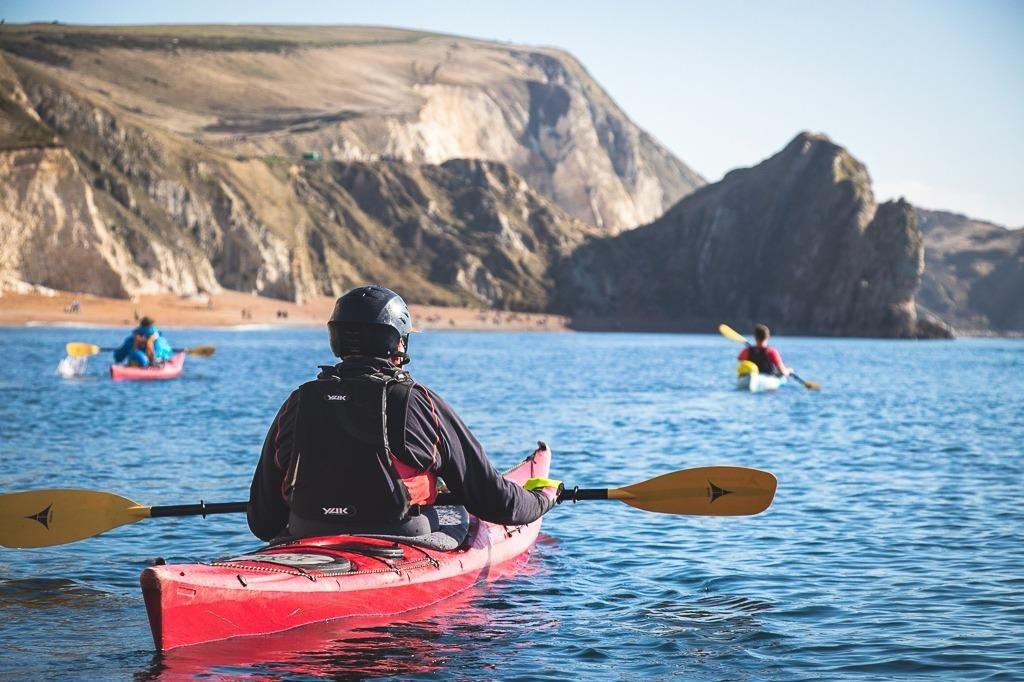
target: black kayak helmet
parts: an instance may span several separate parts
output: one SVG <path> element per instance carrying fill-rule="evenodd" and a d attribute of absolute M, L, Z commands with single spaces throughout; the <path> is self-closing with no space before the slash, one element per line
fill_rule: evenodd
<path fill-rule="evenodd" d="M 404 300 L 394 291 L 378 285 L 366 285 L 349 290 L 337 300 L 328 324 L 331 351 L 338 357 L 357 356 L 383 357 L 402 356 L 406 363 L 409 357 L 397 351 L 399 340 L 404 341 L 406 353 L 412 326 L 410 311 Z"/>

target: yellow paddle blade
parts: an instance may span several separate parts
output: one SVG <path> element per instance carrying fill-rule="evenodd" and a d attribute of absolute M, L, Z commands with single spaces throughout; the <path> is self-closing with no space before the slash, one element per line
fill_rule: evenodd
<path fill-rule="evenodd" d="M 98 345 L 79 342 L 70 342 L 66 344 L 66 351 L 68 356 L 73 357 L 83 357 L 95 355 L 102 351 Z"/>
<path fill-rule="evenodd" d="M 617 499 L 631 506 L 653 512 L 687 515 L 706 515 L 719 516 L 752 515 L 763 511 L 769 507 L 775 495 L 777 480 L 772 473 L 750 468 L 725 466 L 713 466 L 688 469 L 662 475 L 646 481 L 621 488 L 608 490 L 608 499 Z"/>
<path fill-rule="evenodd" d="M 730 327 L 724 324 L 719 324 L 718 331 L 724 336 L 735 341 L 746 344 L 748 343 L 745 337 Z"/>
<path fill-rule="evenodd" d="M 150 516 L 150 509 L 126 498 L 107 492 L 70 489 L 45 489 L 39 490 L 0 494 L 0 546 L 22 548 L 42 547 L 67 543 L 94 536 L 118 526 L 133 523 Z"/>
<path fill-rule="evenodd" d="M 213 346 L 199 346 L 196 347 L 185 349 L 185 352 L 191 355 L 204 356 L 209 356 L 214 354 L 217 349 Z"/>

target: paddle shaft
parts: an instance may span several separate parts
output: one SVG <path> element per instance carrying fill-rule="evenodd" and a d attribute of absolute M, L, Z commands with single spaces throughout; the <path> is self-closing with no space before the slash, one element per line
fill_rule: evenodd
<path fill-rule="evenodd" d="M 789 376 L 793 377 L 797 381 L 806 388 L 811 389 L 814 387 L 790 369 L 790 373 Z M 745 342 L 748 349 L 754 347 L 750 344 Z"/>
<path fill-rule="evenodd" d="M 610 489 L 605 488 L 591 489 L 582 489 L 577 487 L 571 490 L 567 489 L 561 491 L 558 497 L 558 502 L 569 501 L 576 502 L 582 500 L 597 500 L 616 499 L 609 495 Z"/>
<path fill-rule="evenodd" d="M 248 502 L 206 503 L 202 501 L 198 504 L 155 506 L 150 508 L 150 517 L 193 516 L 206 516 L 211 514 L 238 513 L 247 511 Z"/>
<path fill-rule="evenodd" d="M 149 507 L 149 517 L 198 516 L 206 517 L 213 514 L 238 513 L 247 512 L 248 502 L 243 501 L 219 503 L 207 503 L 202 501 L 198 504 L 169 505 Z M 578 488 L 571 490 L 563 490 L 558 499 L 559 502 L 569 500 L 575 501 L 588 500 L 609 499 L 609 489 L 583 489 Z M 440 505 L 450 505 L 461 504 L 460 500 L 452 493 L 442 493 L 437 496 L 435 504 Z"/>
<path fill-rule="evenodd" d="M 150 507 L 150 517 L 189 516 L 205 516 L 214 514 L 247 512 L 248 503 L 243 501 L 237 502 L 213 503 L 202 502 L 195 504 L 155 506 Z M 617 499 L 609 494 L 610 489 L 604 488 L 583 489 L 578 487 L 573 489 L 565 489 L 558 495 L 558 502 L 569 501 Z M 442 493 L 437 496 L 435 504 L 440 505 L 452 505 L 462 503 L 453 493 Z"/>
<path fill-rule="evenodd" d="M 582 489 L 577 487 L 573 489 L 566 488 L 559 493 L 557 500 L 560 503 L 564 501 L 598 500 L 617 499 L 609 494 L 609 489 L 605 488 L 595 489 Z M 454 493 L 447 492 L 439 494 L 433 504 L 440 505 L 461 505 L 462 503 Z"/>
<path fill-rule="evenodd" d="M 212 514 L 247 512 L 248 502 L 209 503 L 202 502 L 198 504 L 172 505 L 150 507 L 150 517 L 185 516 L 206 516 Z M 586 489 L 577 487 L 573 489 L 565 489 L 558 495 L 558 502 L 569 501 L 618 499 L 613 495 L 609 494 L 612 489 L 604 488 L 598 488 Z M 462 503 L 454 493 L 440 493 L 433 504 L 440 505 L 457 505 Z"/>
<path fill-rule="evenodd" d="M 794 372 L 791 371 L 791 376 L 793 377 L 798 381 L 805 386 L 808 386 L 808 382 L 804 380 L 798 375 Z"/>
<path fill-rule="evenodd" d="M 101 347 L 97 345 L 80 342 L 68 342 L 65 347 L 68 356 L 75 357 L 87 357 L 95 355 L 102 352 L 115 352 L 120 348 L 108 347 Z M 199 346 L 190 348 L 171 348 L 172 352 L 177 353 L 186 353 L 190 355 L 209 356 L 214 354 L 216 349 L 212 346 Z"/>
<path fill-rule="evenodd" d="M 100 347 L 98 352 L 113 352 L 119 349 L 118 348 L 110 347 Z M 187 352 L 193 349 L 183 348 L 172 348 L 172 352 L 176 353 Z"/>

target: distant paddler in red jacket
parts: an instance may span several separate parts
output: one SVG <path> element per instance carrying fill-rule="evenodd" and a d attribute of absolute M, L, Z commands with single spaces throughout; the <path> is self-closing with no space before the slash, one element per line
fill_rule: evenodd
<path fill-rule="evenodd" d="M 785 366 L 778 350 L 768 345 L 770 334 L 769 328 L 763 324 L 757 324 L 754 329 L 755 345 L 745 347 L 739 354 L 737 359 L 741 362 L 747 361 L 756 365 L 760 374 L 775 376 L 788 376 L 792 373 L 791 369 Z"/>

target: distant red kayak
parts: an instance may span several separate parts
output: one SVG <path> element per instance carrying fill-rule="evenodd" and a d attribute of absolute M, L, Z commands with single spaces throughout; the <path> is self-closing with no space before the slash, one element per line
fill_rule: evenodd
<path fill-rule="evenodd" d="M 443 551 L 398 538 L 380 538 L 339 535 L 304 539 L 206 563 L 152 566 L 142 571 L 141 584 L 156 649 L 161 650 L 246 635 L 265 635 L 312 623 L 344 618 L 397 616 L 450 598 L 486 578 L 493 568 L 519 557 L 529 550 L 538 535 L 541 519 L 522 527 L 507 527 L 470 517 L 467 537 L 455 550 Z M 543 445 L 504 476 L 519 485 L 532 477 L 548 477 L 552 453 Z"/>
<path fill-rule="evenodd" d="M 155 380 L 176 378 L 182 373 L 186 353 L 176 353 L 160 367 L 149 367 L 145 368 L 125 365 L 110 365 L 111 378 L 115 380 Z"/>

